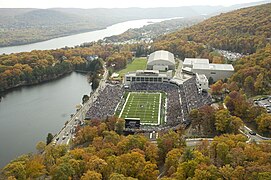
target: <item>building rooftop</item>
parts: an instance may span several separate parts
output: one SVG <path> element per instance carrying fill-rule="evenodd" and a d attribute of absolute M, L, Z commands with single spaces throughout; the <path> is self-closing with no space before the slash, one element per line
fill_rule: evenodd
<path fill-rule="evenodd" d="M 203 64 L 209 64 L 209 59 L 197 58 L 185 58 L 183 64 L 186 65 L 194 65 L 192 64 L 197 63 L 200 64 L 198 63 Z"/>
<path fill-rule="evenodd" d="M 193 69 L 211 70 L 215 70 L 219 71 L 217 70 L 230 71 L 234 71 L 234 69 L 232 65 L 230 64 L 211 64 L 213 63 L 209 64 L 200 64 L 196 63 L 193 65 Z"/>
<path fill-rule="evenodd" d="M 159 60 L 164 60 L 172 63 L 175 64 L 174 55 L 171 53 L 167 51 L 161 50 L 157 51 L 156 51 L 150 54 L 148 58 L 148 63 Z"/>
<path fill-rule="evenodd" d="M 208 64 L 198 63 L 194 63 L 193 65 L 193 69 L 207 69 L 205 70 L 210 69 L 209 62 Z"/>
<path fill-rule="evenodd" d="M 219 70 L 230 71 L 234 71 L 234 69 L 232 65 L 233 64 L 211 64 L 213 63 L 209 64 L 211 70 L 212 69 Z"/>

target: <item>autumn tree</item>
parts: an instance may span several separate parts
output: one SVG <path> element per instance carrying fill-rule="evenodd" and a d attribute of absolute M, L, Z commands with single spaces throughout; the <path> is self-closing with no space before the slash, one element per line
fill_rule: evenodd
<path fill-rule="evenodd" d="M 258 130 L 263 133 L 270 134 L 271 132 L 271 115 L 266 113 L 265 113 L 261 115 L 256 118 L 256 121 L 258 126 Z"/>
<path fill-rule="evenodd" d="M 25 165 L 26 172 L 26 176 L 31 179 L 38 178 L 46 174 L 46 168 L 44 164 L 44 160 L 43 160 L 42 156 L 36 155 L 32 157 L 31 158 Z"/>
<path fill-rule="evenodd" d="M 109 180 L 136 180 L 136 178 L 128 177 L 126 177 L 122 174 L 114 173 L 113 172 L 110 176 Z"/>
<path fill-rule="evenodd" d="M 121 155 L 117 157 L 115 163 L 115 167 L 114 167 L 116 172 L 122 174 L 127 177 L 132 177 L 142 179 L 143 177 L 146 179 L 156 179 L 158 174 L 157 166 L 154 164 L 145 161 L 144 155 L 141 154 L 137 152 L 131 152 L 133 153 L 129 153 Z"/>
<path fill-rule="evenodd" d="M 118 118 L 115 125 L 115 131 L 119 134 L 123 134 L 123 131 L 125 127 L 125 120 L 121 118 Z"/>
<path fill-rule="evenodd" d="M 172 174 L 176 172 L 178 165 L 181 160 L 182 152 L 183 154 L 183 149 L 180 149 L 176 148 L 174 149 L 173 149 L 167 153 L 165 163 L 165 169 L 166 169 L 165 171 L 167 176 L 171 176 Z"/>
<path fill-rule="evenodd" d="M 160 161 L 164 161 L 165 158 L 167 153 L 174 148 L 181 148 L 186 146 L 185 141 L 183 137 L 182 138 L 182 134 L 174 132 L 174 131 L 171 130 L 166 133 L 162 134 L 158 140 L 157 141 L 159 152 L 159 157 Z"/>
<path fill-rule="evenodd" d="M 68 149 L 66 145 L 54 145 L 56 146 L 51 145 L 47 145 L 44 152 L 44 164 L 49 171 L 51 170 L 52 166 L 56 164 L 58 159 L 66 154 Z"/>
<path fill-rule="evenodd" d="M 207 106 L 208 105 L 201 107 L 202 108 L 192 110 L 189 114 L 189 117 L 191 120 L 192 127 L 196 127 L 198 131 L 198 133 L 203 134 L 211 134 L 211 135 L 215 134 L 215 109 L 211 106 Z"/>
<path fill-rule="evenodd" d="M 217 96 L 221 96 L 223 92 L 222 89 L 223 91 L 223 82 L 220 80 L 218 80 L 218 81 L 213 84 L 212 84 L 210 88 L 211 88 L 211 92 L 212 94 Z"/>
<path fill-rule="evenodd" d="M 45 150 L 46 144 L 45 142 L 41 141 L 40 141 L 36 144 L 36 148 L 39 153 L 41 153 Z"/>
<path fill-rule="evenodd" d="M 56 165 L 54 165 L 50 173 L 52 177 L 52 179 L 56 180 L 59 179 L 68 179 L 72 178 L 72 177 L 75 173 L 74 169 L 72 168 L 71 164 L 64 162 L 63 163 Z"/>
<path fill-rule="evenodd" d="M 215 113 L 215 125 L 217 130 L 222 133 L 238 133 L 238 129 L 240 128 L 243 123 L 241 119 L 235 116 L 231 116 L 228 110 L 224 109 L 222 110 L 220 110 Z"/>
<path fill-rule="evenodd" d="M 199 165 L 210 162 L 208 157 L 204 157 L 201 153 L 197 151 L 193 151 L 192 154 L 193 152 L 192 158 L 187 159 L 179 164 L 176 172 L 173 176 L 174 178 L 179 179 L 186 179 L 195 175 L 195 171 Z"/>
<path fill-rule="evenodd" d="M 75 140 L 74 138 L 74 143 L 77 144 L 89 143 L 92 142 L 93 138 L 98 136 L 98 129 L 97 127 L 85 126 L 86 127 L 81 128 L 76 135 Z"/>

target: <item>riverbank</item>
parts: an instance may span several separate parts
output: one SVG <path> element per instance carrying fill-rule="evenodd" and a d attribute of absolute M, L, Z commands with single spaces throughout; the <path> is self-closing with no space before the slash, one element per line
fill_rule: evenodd
<path fill-rule="evenodd" d="M 16 46 L 26 45 L 38 43 L 48 41 L 53 39 L 65 37 L 79 34 L 84 33 L 85 33 L 101 30 L 105 29 L 109 26 L 113 24 L 109 24 L 109 25 L 97 28 L 83 29 L 84 30 L 73 31 L 62 34 L 50 36 L 37 40 L 34 39 L 30 40 L 25 39 L 24 41 L 28 41 L 26 42 L 21 42 L 16 41 L 7 45 L 4 45 L 0 44 L 0 48 L 6 48 Z"/>
<path fill-rule="evenodd" d="M 50 40 L 42 41 L 40 42 L 22 45 L 3 47 L 0 48 L 0 54 L 8 54 L 22 52 L 29 52 L 33 50 L 42 50 L 57 49 L 67 47 L 72 47 L 88 42 L 97 41 L 111 36 L 120 34 L 126 31 L 131 28 L 139 28 L 149 24 L 150 21 L 155 22 L 160 22 L 166 20 L 173 19 L 171 18 L 165 18 L 163 19 L 145 19 L 126 21 L 119 21 L 121 22 L 112 24 L 114 23 L 109 24 L 103 28 L 98 28 L 101 30 L 97 30 L 89 31 L 81 33 L 77 33 L 73 35 L 66 36 L 55 38 L 50 38 Z"/>

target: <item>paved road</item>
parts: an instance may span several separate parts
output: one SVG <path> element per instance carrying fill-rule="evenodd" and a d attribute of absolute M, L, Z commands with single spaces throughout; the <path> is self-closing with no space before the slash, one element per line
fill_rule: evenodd
<path fill-rule="evenodd" d="M 266 140 L 271 140 L 271 138 L 264 137 L 259 135 L 260 134 L 252 135 L 248 132 L 252 132 L 252 130 L 246 126 L 245 126 L 241 128 L 240 131 L 247 136 L 249 140 L 247 141 L 251 142 L 255 141 L 258 142 Z"/>
<path fill-rule="evenodd" d="M 189 147 L 195 146 L 200 144 L 200 142 L 201 144 L 203 140 L 207 140 L 208 142 L 212 142 L 213 140 L 213 138 L 195 138 L 191 139 L 186 139 L 186 145 Z"/>
<path fill-rule="evenodd" d="M 74 137 L 75 127 L 79 125 L 83 125 L 86 113 L 97 98 L 99 94 L 99 92 L 105 88 L 105 83 L 108 75 L 108 71 L 105 66 L 105 63 L 103 67 L 104 68 L 104 72 L 103 77 L 100 81 L 100 83 L 98 87 L 92 94 L 89 100 L 74 114 L 68 122 L 60 131 L 54 138 L 52 142 L 59 145 L 62 144 L 66 144 L 67 146 L 73 137 Z"/>
<path fill-rule="evenodd" d="M 247 143 L 254 142 L 259 143 L 266 140 L 271 140 L 271 138 L 263 137 L 258 134 L 254 135 L 251 135 L 249 132 L 253 131 L 246 126 L 245 126 L 241 128 L 240 127 L 240 132 L 245 135 L 246 135 L 248 139 Z M 196 138 L 192 139 L 186 139 L 186 142 L 187 146 L 195 146 L 199 144 L 204 140 L 206 140 L 210 142 L 214 141 L 213 140 L 213 138 Z"/>

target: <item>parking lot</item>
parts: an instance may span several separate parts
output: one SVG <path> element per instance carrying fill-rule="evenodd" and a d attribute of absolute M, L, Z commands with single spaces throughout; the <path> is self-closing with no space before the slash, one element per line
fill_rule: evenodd
<path fill-rule="evenodd" d="M 259 98 L 255 100 L 254 99 L 254 104 L 262 107 L 266 108 L 267 112 L 270 113 L 271 113 L 271 96 L 266 96 L 268 97 Z"/>

